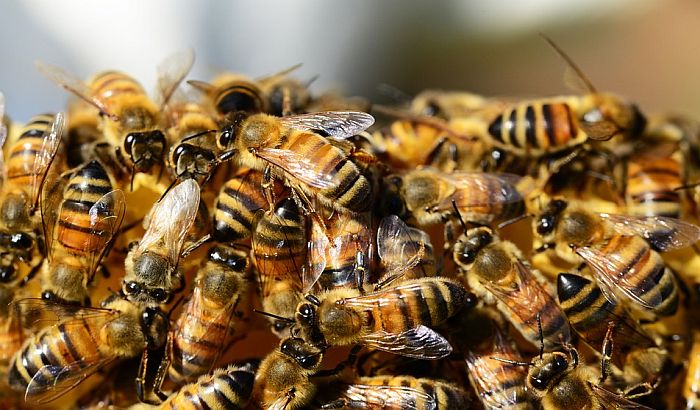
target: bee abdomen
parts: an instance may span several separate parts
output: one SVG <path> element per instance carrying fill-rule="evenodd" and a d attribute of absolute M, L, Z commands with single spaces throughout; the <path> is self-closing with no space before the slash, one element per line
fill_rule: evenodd
<path fill-rule="evenodd" d="M 23 129 L 18 139 L 12 146 L 9 151 L 6 165 L 7 173 L 7 179 L 20 186 L 31 184 L 31 179 L 36 175 L 33 172 L 35 158 L 41 153 L 44 141 L 44 136 L 50 132 L 50 128 L 55 117 L 51 114 L 41 114 L 31 118 L 29 122 Z"/>
<path fill-rule="evenodd" d="M 144 90 L 138 82 L 127 74 L 116 71 L 107 71 L 95 76 L 91 83 L 91 89 L 95 95 L 99 95 L 101 100 L 108 101 L 113 98 L 122 95 L 126 95 L 130 94 L 135 95 L 145 94 Z"/>
<path fill-rule="evenodd" d="M 160 408 L 167 409 L 174 409 L 189 408 L 202 409 L 206 408 L 217 409 L 242 409 L 247 406 L 252 392 L 254 380 L 254 374 L 249 371 L 239 369 L 233 366 L 215 371 L 213 375 L 206 375 L 199 378 L 196 383 L 189 384 L 183 387 Z"/>

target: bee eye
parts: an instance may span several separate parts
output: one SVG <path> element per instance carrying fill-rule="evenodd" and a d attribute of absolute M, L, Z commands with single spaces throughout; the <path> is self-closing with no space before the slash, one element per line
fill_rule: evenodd
<path fill-rule="evenodd" d="M 232 134 L 231 130 L 227 128 L 222 131 L 219 136 L 219 145 L 222 147 L 228 147 L 232 139 Z"/>
<path fill-rule="evenodd" d="M 564 357 L 558 356 L 554 358 L 553 367 L 553 371 L 557 372 L 561 372 L 565 370 L 568 366 L 568 362 Z"/>
<path fill-rule="evenodd" d="M 13 280 L 15 275 L 15 270 L 14 266 L 10 265 L 6 266 L 0 267 L 0 282 L 5 283 L 7 283 Z"/>
<path fill-rule="evenodd" d="M 306 357 L 302 357 L 297 360 L 301 367 L 308 369 L 314 367 L 318 362 L 318 358 L 315 356 L 304 356 Z"/>
<path fill-rule="evenodd" d="M 128 295 L 132 295 L 137 294 L 141 292 L 141 287 L 135 282 L 127 282 L 124 287 L 125 291 Z"/>
<path fill-rule="evenodd" d="M 136 140 L 136 135 L 132 133 L 131 133 L 126 136 L 124 144 L 124 148 L 126 152 L 128 155 L 132 155 L 132 147 L 134 144 Z"/>
<path fill-rule="evenodd" d="M 168 300 L 169 296 L 168 292 L 162 289 L 155 289 L 150 291 L 149 292 L 149 296 L 159 303 L 164 303 Z"/>
<path fill-rule="evenodd" d="M 308 304 L 303 304 L 299 309 L 299 313 L 302 317 L 307 318 L 312 316 L 313 314 L 313 308 Z"/>
<path fill-rule="evenodd" d="M 547 234 L 553 230 L 554 224 L 554 215 L 546 215 L 541 217 L 537 225 L 537 233 L 541 235 Z"/>
<path fill-rule="evenodd" d="M 545 381 L 539 377 L 535 376 L 534 376 L 530 378 L 530 383 L 532 387 L 538 390 L 544 390 L 547 386 Z"/>
<path fill-rule="evenodd" d="M 463 249 L 465 250 L 458 256 L 460 261 L 464 264 L 469 264 L 473 263 L 477 255 L 477 252 L 472 250 L 467 249 Z"/>
<path fill-rule="evenodd" d="M 287 322 L 281 321 L 275 321 L 273 325 L 274 330 L 277 332 L 281 332 L 287 328 L 289 324 Z"/>

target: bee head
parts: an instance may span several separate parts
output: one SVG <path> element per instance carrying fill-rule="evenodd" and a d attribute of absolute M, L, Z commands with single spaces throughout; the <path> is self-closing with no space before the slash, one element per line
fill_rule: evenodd
<path fill-rule="evenodd" d="M 165 135 L 159 130 L 142 132 L 131 132 L 127 134 L 124 140 L 124 150 L 131 160 L 136 171 L 139 172 L 148 172 L 154 165 L 159 164 L 162 159 L 165 148 Z"/>
<path fill-rule="evenodd" d="M 563 352 L 554 352 L 545 355 L 541 358 L 535 360 L 528 373 L 528 384 L 534 389 L 538 391 L 545 391 L 558 380 L 563 377 L 565 373 L 571 364 L 568 357 Z"/>
<path fill-rule="evenodd" d="M 549 202 L 544 210 L 536 221 L 536 230 L 539 235 L 544 236 L 553 232 L 560 216 L 562 212 L 566 209 L 567 205 L 566 201 L 562 200 L 556 199 Z"/>
<path fill-rule="evenodd" d="M 287 338 L 280 343 L 280 351 L 293 359 L 304 369 L 314 369 L 319 365 L 322 359 L 322 351 L 307 343 L 302 338 Z"/>
<path fill-rule="evenodd" d="M 481 250 L 493 241 L 493 235 L 489 228 L 475 228 L 462 235 L 462 236 L 455 245 L 454 252 L 455 261 L 462 265 L 469 265 L 473 263 Z"/>

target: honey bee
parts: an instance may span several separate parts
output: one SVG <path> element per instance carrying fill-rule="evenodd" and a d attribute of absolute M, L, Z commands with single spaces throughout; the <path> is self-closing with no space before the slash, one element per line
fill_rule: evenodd
<path fill-rule="evenodd" d="M 460 271 L 465 275 L 471 289 L 489 304 L 495 304 L 528 341 L 535 345 L 540 344 L 540 336 L 544 339 L 543 344 L 548 347 L 558 346 L 568 343 L 571 338 L 569 325 L 565 315 L 526 263 L 522 253 L 513 243 L 500 239 L 487 227 L 469 229 L 459 237 L 453 248 L 453 258 Z"/>
<path fill-rule="evenodd" d="M 293 321 L 274 318 L 274 316 L 289 318 L 293 315 L 301 298 L 303 269 L 305 269 L 307 253 L 306 220 L 295 203 L 290 197 L 279 202 L 273 212 L 266 211 L 258 220 L 255 226 L 252 238 L 252 260 L 258 274 L 258 285 L 264 311 L 273 315 L 273 332 L 278 335 L 284 335 Z"/>
<path fill-rule="evenodd" d="M 236 156 L 239 165 L 263 172 L 268 166 L 273 177 L 284 180 L 299 195 L 303 195 L 308 206 L 310 202 L 309 196 L 315 196 L 322 204 L 344 212 L 348 210 L 358 212 L 368 210 L 371 204 L 371 190 L 369 181 L 352 161 L 344 150 L 335 146 L 342 143 L 341 139 L 350 137 L 372 125 L 374 120 L 371 115 L 359 112 L 326 112 L 278 118 L 264 114 L 255 114 L 230 123 L 221 130 L 218 140 L 219 147 L 224 151 L 222 157 Z M 332 138 L 324 138 L 319 132 L 329 135 Z"/>
<path fill-rule="evenodd" d="M 140 311 L 137 306 L 115 295 L 103 302 L 103 308 L 67 307 L 39 299 L 27 299 L 17 302 L 20 307 L 44 311 L 55 320 L 54 324 L 44 329 L 24 343 L 12 358 L 8 378 L 10 388 L 25 393 L 25 399 L 34 404 L 43 404 L 56 399 L 67 393 L 91 375 L 119 359 L 137 357 L 146 346 L 165 343 L 162 337 L 167 329 L 167 318 L 162 313 Z"/>
<path fill-rule="evenodd" d="M 582 409 L 619 409 L 628 408 L 649 410 L 650 408 L 633 402 L 613 392 L 606 390 L 598 384 L 597 377 L 593 370 L 579 362 L 578 352 L 570 346 L 566 352 L 550 352 L 544 353 L 530 363 L 527 379 L 528 391 L 540 400 L 540 404 L 544 410 L 553 410 L 577 408 Z"/>
<path fill-rule="evenodd" d="M 439 334 L 428 327 L 438 325 L 460 311 L 465 302 L 467 293 L 459 283 L 445 278 L 434 277 L 403 281 L 397 286 L 381 289 L 375 292 L 362 295 L 358 289 L 348 288 L 340 288 L 325 292 L 318 298 L 310 294 L 297 308 L 295 319 L 302 338 L 306 341 L 321 348 L 359 344 L 400 355 L 422 359 L 440 359 L 452 353 L 451 345 Z"/>
<path fill-rule="evenodd" d="M 255 378 L 253 396 L 255 403 L 264 408 L 278 410 L 292 410 L 302 408 L 310 404 L 316 393 L 316 384 L 310 379 L 318 372 L 323 356 L 323 351 L 305 342 L 299 338 L 286 338 L 280 342 L 280 347 L 267 355 L 260 365 Z"/>
<path fill-rule="evenodd" d="M 410 111 L 415 114 L 446 119 L 450 119 L 472 115 L 478 110 L 483 108 L 489 101 L 481 95 L 462 91 L 425 90 L 414 96 L 410 103 Z"/>
<path fill-rule="evenodd" d="M 105 143 L 114 150 L 114 155 L 124 168 L 131 170 L 133 190 L 133 178 L 135 173 L 150 173 L 155 166 L 163 167 L 166 140 L 161 127 L 161 110 L 168 102 L 180 83 L 188 73 L 194 61 L 194 55 L 192 50 L 169 56 L 158 67 L 158 104 L 151 99 L 137 81 L 125 73 L 114 71 L 107 71 L 96 75 L 87 84 L 58 67 L 39 62 L 37 66 L 45 76 L 60 86 L 98 109 L 101 118 L 100 125 Z"/>
<path fill-rule="evenodd" d="M 42 203 L 42 217 L 44 224 L 48 261 L 44 271 L 44 276 L 42 298 L 63 303 L 89 305 L 88 287 L 102 258 L 120 227 L 126 208 L 124 193 L 118 189 L 114 190 L 108 175 L 98 161 L 90 161 L 75 171 L 63 176 L 53 187 L 44 190 L 45 194 Z"/>
<path fill-rule="evenodd" d="M 186 82 L 202 93 L 204 97 L 205 107 L 223 117 L 229 114 L 240 112 L 248 114 L 264 113 L 269 111 L 268 102 L 264 96 L 259 84 L 254 80 L 238 74 L 227 73 L 216 77 L 211 83 L 197 80 L 189 80 Z"/>
<path fill-rule="evenodd" d="M 20 136 L 7 150 L 9 160 L 5 164 L 0 154 L 0 169 L 2 167 L 0 200 L 0 280 L 4 283 L 13 283 L 18 277 L 21 262 L 26 265 L 33 265 L 31 272 L 25 277 L 25 281 L 31 278 L 40 265 L 42 258 L 38 249 L 41 239 L 40 220 L 35 212 L 37 208 L 41 190 L 50 167 L 56 155 L 65 127 L 64 117 L 62 113 L 54 115 L 45 114 L 34 116 L 21 131 Z M 0 131 L 1 142 L 4 146 L 4 139 L 7 135 L 6 131 Z"/>
<path fill-rule="evenodd" d="M 169 301 L 173 293 L 185 286 L 178 264 L 186 234 L 195 220 L 199 206 L 200 196 L 199 185 L 193 180 L 185 180 L 172 189 L 152 208 L 144 236 L 128 253 L 125 260 L 125 275 L 122 281 L 122 291 L 128 300 L 145 306 L 154 307 Z"/>
<path fill-rule="evenodd" d="M 646 317 L 669 316 L 676 312 L 678 304 L 678 286 L 673 273 L 665 265 L 661 257 L 657 252 L 689 246 L 700 238 L 700 228 L 686 222 L 672 218 L 660 217 L 638 217 L 590 212 L 583 207 L 558 199 L 552 199 L 533 222 L 536 233 L 544 244 L 539 249 L 554 248 L 556 254 L 565 260 L 576 263 L 582 259 L 591 269 L 598 285 L 606 298 L 611 301 L 624 300 L 630 302 L 628 307 Z"/>
<path fill-rule="evenodd" d="M 453 384 L 439 380 L 419 378 L 407 376 L 375 376 L 358 378 L 350 384 L 342 384 L 339 388 L 340 392 L 336 393 L 335 398 L 322 405 L 320 409 L 354 409 L 361 408 L 382 410 L 397 409 L 428 410 L 440 410 L 466 408 L 472 403 L 467 393 L 459 387 Z"/>
<path fill-rule="evenodd" d="M 246 287 L 247 257 L 243 252 L 221 246 L 215 246 L 209 249 L 207 258 L 202 267 L 198 270 L 191 299 L 185 305 L 173 328 L 168 339 L 170 353 L 169 358 L 169 377 L 177 384 L 191 383 L 198 377 L 210 371 L 236 331 L 234 318 L 238 305 L 245 305 L 246 297 Z"/>
<path fill-rule="evenodd" d="M 161 409 L 173 409 L 184 408 L 220 410 L 229 409 L 238 410 L 246 408 L 251 398 L 255 376 L 253 369 L 248 366 L 241 367 L 230 365 L 225 368 L 218 368 L 211 374 L 202 375 L 197 380 L 182 387 L 165 401 L 159 405 L 139 404 L 129 407 L 132 410 L 143 410 L 156 408 Z"/>
<path fill-rule="evenodd" d="M 589 141 L 606 141 L 616 137 L 628 139 L 641 135 L 646 126 L 646 119 L 636 105 L 627 103 L 615 95 L 598 92 L 576 64 L 551 39 L 543 37 L 566 62 L 578 78 L 578 83 L 583 85 L 584 94 L 577 96 L 566 96 L 519 102 L 508 106 L 488 124 L 487 129 L 482 132 L 494 145 L 521 156 L 539 157 L 578 147 Z"/>
<path fill-rule="evenodd" d="M 514 185 L 517 177 L 506 174 L 490 174 L 475 172 L 463 172 L 443 173 L 430 168 L 407 172 L 402 178 L 401 194 L 406 206 L 421 226 L 432 225 L 444 222 L 454 215 L 455 204 L 465 221 L 481 225 L 490 225 L 497 222 L 513 220 L 522 215 L 525 209 L 523 198 Z"/>

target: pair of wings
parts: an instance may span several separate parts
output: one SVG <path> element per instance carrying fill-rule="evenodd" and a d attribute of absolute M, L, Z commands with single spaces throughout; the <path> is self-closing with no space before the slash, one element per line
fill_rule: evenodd
<path fill-rule="evenodd" d="M 307 130 L 322 133 L 336 140 L 346 139 L 370 127 L 374 122 L 374 118 L 369 114 L 361 112 L 345 111 L 331 111 L 283 117 L 277 119 L 284 128 L 294 129 L 303 131 Z M 310 160 L 308 153 L 276 148 L 263 148 L 255 150 L 255 155 L 261 158 L 269 163 L 278 167 L 291 177 L 311 187 L 319 189 L 328 189 L 336 187 L 332 174 L 325 173 L 322 167 Z"/>
<path fill-rule="evenodd" d="M 83 236 L 85 240 L 80 249 L 90 250 L 84 257 L 84 271 L 91 279 L 107 249 L 118 232 L 124 217 L 126 209 L 126 200 L 122 189 L 115 189 L 104 195 L 88 209 L 89 221 L 89 226 L 81 226 L 81 228 L 89 230 L 89 234 Z M 61 204 L 64 198 L 64 189 L 69 183 L 74 173 L 66 173 L 56 180 L 47 179 L 47 186 L 43 191 L 41 206 L 41 212 L 44 234 L 49 262 L 56 262 L 56 254 L 58 247 L 55 243 L 57 239 L 58 230 L 54 228 L 64 220 L 60 220 Z M 72 219 L 64 222 L 73 223 Z"/>
<path fill-rule="evenodd" d="M 90 376 L 99 370 L 104 368 L 116 360 L 117 356 L 100 356 L 96 357 L 83 357 L 78 361 L 64 365 L 45 365 L 39 369 L 30 381 L 25 392 L 25 399 L 31 404 L 44 404 L 57 399 L 70 391 Z M 110 309 L 87 307 L 78 307 L 71 305 L 64 305 L 40 299 L 24 299 L 13 302 L 21 312 L 29 312 L 33 315 L 40 316 L 33 322 L 49 323 L 53 326 L 61 326 L 63 335 L 69 338 L 71 334 L 84 332 L 86 321 L 93 328 L 98 328 L 117 318 L 120 312 Z M 56 347 L 68 349 L 66 340 L 55 340 Z"/>
<path fill-rule="evenodd" d="M 175 92 L 182 81 L 189 72 L 194 62 L 194 51 L 189 49 L 169 56 L 157 66 L 157 84 L 156 103 L 162 107 L 166 105 Z M 36 65 L 39 71 L 50 80 L 98 109 L 100 113 L 115 121 L 121 120 L 115 113 L 111 112 L 105 101 L 98 95 L 94 93 L 86 83 L 61 68 L 44 62 L 38 61 Z"/>
<path fill-rule="evenodd" d="M 523 201 L 523 195 L 515 188 L 522 177 L 513 174 L 501 173 L 490 173 L 459 171 L 450 173 L 439 173 L 439 177 L 445 180 L 455 188 L 453 193 L 440 201 L 433 207 L 433 211 L 452 211 L 455 205 L 458 209 L 468 211 L 473 208 L 499 204 L 503 205 Z"/>
<path fill-rule="evenodd" d="M 345 386 L 336 399 L 343 399 L 348 403 L 350 408 L 362 408 L 366 409 L 377 408 L 399 408 L 409 410 L 433 410 L 437 408 L 437 401 L 433 396 L 425 392 L 406 386 L 404 386 L 361 384 L 362 380 L 359 380 L 360 384 L 350 384 Z M 321 409 L 327 408 L 321 405 Z"/>
<path fill-rule="evenodd" d="M 136 247 L 132 250 L 136 256 L 142 254 L 150 249 L 165 249 L 170 266 L 176 266 L 181 254 L 186 234 L 196 218 L 200 200 L 200 187 L 193 179 L 187 179 L 174 187 L 158 202 L 154 205 L 148 216 L 146 231 Z"/>
<path fill-rule="evenodd" d="M 565 344 L 570 342 L 571 337 L 568 320 L 559 306 L 545 289 L 539 284 L 530 270 L 520 260 L 515 260 L 514 265 L 516 272 L 516 283 L 505 288 L 488 281 L 482 284 L 490 293 L 507 307 L 512 315 L 518 318 L 518 322 L 522 324 L 529 329 L 531 334 L 539 335 L 539 329 L 537 318 L 544 310 L 561 317 L 557 318 L 542 318 L 543 323 L 549 320 L 556 321 L 564 324 L 556 335 L 552 335 L 545 339 L 554 344 Z M 554 306 L 556 309 L 542 309 L 547 305 Z"/>
<path fill-rule="evenodd" d="M 23 174 L 32 176 L 29 186 L 25 187 L 19 187 L 25 190 L 29 196 L 31 206 L 36 205 L 39 199 L 41 190 L 52 162 L 55 157 L 63 135 L 65 131 L 65 118 L 64 114 L 59 112 L 55 115 L 51 125 L 48 129 L 48 133 L 44 133 L 42 145 L 33 162 L 24 164 L 24 170 Z M 5 109 L 5 102 L 4 95 L 0 92 L 0 186 L 4 186 L 7 176 L 4 160 L 3 150 L 8 133 L 7 128 L 3 122 Z"/>
<path fill-rule="evenodd" d="M 700 227 L 678 219 L 658 216 L 642 217 L 608 214 L 604 213 L 598 215 L 610 224 L 610 229 L 618 234 L 626 236 L 639 236 L 648 242 L 652 249 L 663 252 L 689 246 L 700 240 Z M 630 260 L 624 255 L 616 253 L 605 253 L 595 247 L 581 247 L 574 250 L 591 267 L 599 285 L 607 299 L 613 303 L 617 302 L 616 292 L 620 292 L 634 301 L 644 308 L 653 309 L 661 302 L 662 295 L 657 292 L 652 300 L 646 301 L 641 297 L 658 284 L 651 281 L 645 281 L 641 283 L 630 283 L 628 275 L 622 276 L 619 273 L 627 270 Z M 649 299 L 648 293 L 645 297 Z"/>

